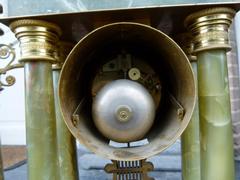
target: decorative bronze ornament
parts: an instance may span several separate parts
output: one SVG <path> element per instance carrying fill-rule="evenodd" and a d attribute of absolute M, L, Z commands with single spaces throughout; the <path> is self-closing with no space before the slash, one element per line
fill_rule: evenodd
<path fill-rule="evenodd" d="M 107 173 L 112 173 L 113 175 L 113 180 L 153 180 L 153 178 L 149 177 L 147 174 L 148 172 L 153 171 L 154 167 L 152 163 L 151 162 L 147 162 L 144 158 L 144 160 L 134 161 L 111 161 L 114 163 L 110 164 L 107 164 L 104 169 Z"/>
<path fill-rule="evenodd" d="M 17 68 L 22 68 L 23 66 L 24 65 L 20 63 L 14 64 L 15 58 L 15 52 L 13 48 L 9 45 L 4 44 L 0 44 L 0 60 L 7 60 L 9 61 L 5 67 L 4 68 L 0 68 L 0 77 L 8 72 L 7 71 Z M 0 90 L 3 89 L 4 85 L 6 87 L 14 85 L 16 80 L 14 76 L 11 75 L 7 75 L 4 83 L 0 78 Z"/>
<path fill-rule="evenodd" d="M 228 29 L 230 25 L 235 14 L 235 10 L 234 10 L 230 8 L 222 7 L 219 7 L 215 8 L 211 8 L 200 11 L 199 11 L 188 16 L 185 20 L 185 27 L 187 27 L 191 32 L 193 37 L 194 37 L 193 41 L 194 45 L 194 53 L 201 51 L 212 49 L 220 49 L 224 48 L 228 50 L 232 49 L 231 48 L 229 44 L 228 31 Z"/>

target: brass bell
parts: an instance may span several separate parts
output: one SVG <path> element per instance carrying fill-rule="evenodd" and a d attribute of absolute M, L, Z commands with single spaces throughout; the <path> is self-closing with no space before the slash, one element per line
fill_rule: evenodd
<path fill-rule="evenodd" d="M 62 69 L 59 84 L 59 93 L 61 110 L 65 121 L 72 134 L 83 144 L 92 151 L 106 158 L 114 160 L 138 160 L 148 158 L 161 152 L 176 141 L 180 136 L 189 123 L 194 108 L 196 97 L 196 92 L 193 73 L 191 66 L 186 56 L 179 46 L 169 37 L 162 32 L 149 26 L 142 24 L 130 22 L 120 22 L 118 23 L 108 24 L 98 28 L 88 34 L 78 42 L 69 55 Z M 123 146 L 115 146 L 114 143 L 119 143 Z"/>

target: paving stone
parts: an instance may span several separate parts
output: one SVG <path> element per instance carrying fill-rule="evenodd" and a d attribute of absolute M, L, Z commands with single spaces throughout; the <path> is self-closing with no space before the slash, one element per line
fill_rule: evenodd
<path fill-rule="evenodd" d="M 88 170 L 95 169 L 103 169 L 104 167 L 107 163 L 111 163 L 111 161 L 107 159 L 102 158 L 94 154 L 85 154 L 79 158 L 78 159 L 79 168 L 82 169 L 86 170 L 90 169 Z"/>
<path fill-rule="evenodd" d="M 155 170 L 159 170 L 159 171 L 163 170 L 174 171 L 180 171 L 181 169 L 181 156 L 177 155 L 158 155 L 160 156 L 155 156 L 149 159 L 149 161 L 151 161 L 153 163 Z"/>
<path fill-rule="evenodd" d="M 150 173 L 149 172 L 149 176 L 154 178 L 156 180 L 181 180 L 181 172 L 173 172 L 159 171 L 155 171 Z"/>
<path fill-rule="evenodd" d="M 107 174 L 104 170 L 80 170 L 80 179 L 83 180 L 112 180 L 112 176 L 111 174 Z"/>
<path fill-rule="evenodd" d="M 157 180 L 181 180 L 181 164 L 180 147 L 180 143 L 178 140 L 174 145 L 160 155 L 158 156 L 154 156 L 148 160 L 154 163 L 155 168 L 153 172 L 149 173 L 149 176 L 153 177 Z M 84 147 L 78 145 L 78 157 L 80 180 L 112 180 L 112 175 L 104 172 L 103 168 L 106 164 L 112 161 L 105 159 L 90 152 Z M 4 176 L 5 174 L 5 180 L 27 180 L 27 165 L 25 164 L 17 168 L 9 171 L 5 171 Z M 240 161 L 236 161 L 236 180 L 240 180 Z"/>
<path fill-rule="evenodd" d="M 4 176 L 5 180 L 27 180 L 27 165 L 25 164 L 15 169 L 7 171 L 4 172 Z"/>
<path fill-rule="evenodd" d="M 155 170 L 174 170 L 172 171 L 180 170 L 181 168 L 181 157 L 178 155 L 161 155 L 159 156 L 155 156 L 149 159 L 148 161 L 150 161 L 154 164 Z M 110 160 L 102 158 L 94 154 L 86 154 L 82 156 L 78 159 L 78 160 L 80 167 L 81 168 L 86 170 L 89 169 L 103 169 L 106 164 L 111 162 Z M 83 162 L 85 163 L 80 163 Z"/>
<path fill-rule="evenodd" d="M 80 169 L 80 179 L 83 180 L 111 180 L 112 175 L 106 173 L 102 170 L 88 170 Z M 155 178 L 155 180 L 180 180 L 181 178 L 181 172 L 179 171 L 175 171 L 171 170 L 167 171 L 156 171 L 149 173 L 149 177 L 150 176 Z M 7 171 L 4 173 L 5 177 L 5 180 L 27 180 L 27 168 L 26 164 L 25 164 L 13 170 Z M 240 161 L 236 161 L 236 180 L 240 180 Z"/>
<path fill-rule="evenodd" d="M 239 161 L 235 161 L 235 168 L 236 176 L 236 180 L 240 180 L 240 159 Z"/>

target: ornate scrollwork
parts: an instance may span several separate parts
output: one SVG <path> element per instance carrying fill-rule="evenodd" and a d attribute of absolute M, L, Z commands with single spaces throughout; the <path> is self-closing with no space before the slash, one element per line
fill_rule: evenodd
<path fill-rule="evenodd" d="M 14 49 L 9 45 L 4 44 L 0 44 L 0 61 L 3 60 L 9 60 L 9 61 L 5 67 L 1 68 L 0 69 L 0 90 L 3 90 L 3 87 L 10 86 L 12 86 L 16 81 L 15 77 L 11 75 L 6 76 L 4 83 L 1 78 L 1 76 L 6 74 L 7 72 L 8 71 L 16 68 L 20 68 L 24 65 L 19 63 L 13 64 L 16 56 Z"/>

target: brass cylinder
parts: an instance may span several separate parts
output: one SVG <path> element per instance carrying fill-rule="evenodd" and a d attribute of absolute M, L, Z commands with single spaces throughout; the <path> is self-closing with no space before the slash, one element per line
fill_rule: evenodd
<path fill-rule="evenodd" d="M 84 145 L 97 154 L 109 159 L 126 161 L 141 160 L 157 154 L 161 152 L 173 143 L 181 134 L 185 129 L 192 115 L 194 105 L 196 96 L 193 73 L 190 63 L 180 47 L 170 38 L 160 31 L 149 26 L 142 24 L 130 22 L 119 22 L 106 25 L 98 28 L 91 32 L 81 39 L 68 56 L 66 61 L 62 69 L 59 82 L 59 94 L 60 104 L 64 120 L 74 136 Z M 157 93 L 162 95 L 162 91 L 165 96 L 161 102 L 161 106 L 156 110 L 156 114 L 152 128 L 139 140 L 144 140 L 147 144 L 140 146 L 136 146 L 134 141 L 129 143 L 134 145 L 128 148 L 116 148 L 109 143 L 111 139 L 106 137 L 98 130 L 93 122 L 92 103 L 95 97 L 92 96 L 91 90 L 93 79 L 95 78 L 97 69 L 101 69 L 102 65 L 108 61 L 109 62 L 124 51 L 128 52 L 139 59 L 154 68 L 157 77 L 160 78 L 163 84 Z M 135 93 L 132 96 L 138 97 Z M 123 62 L 124 59 L 119 59 Z"/>
<path fill-rule="evenodd" d="M 59 104 L 58 89 L 58 84 L 61 67 L 67 56 L 73 47 L 73 44 L 65 42 L 60 42 L 59 45 L 59 50 L 58 56 L 59 54 L 59 59 L 58 63 L 53 65 L 53 78 L 54 92 L 55 104 L 56 118 L 57 136 L 58 158 L 59 176 L 60 180 L 78 180 L 78 172 L 76 147 L 76 143 L 75 139 L 70 132 L 67 127 L 63 119 L 60 108 Z"/>
<path fill-rule="evenodd" d="M 185 23 L 186 27 L 190 30 L 194 38 L 194 53 L 196 54 L 198 62 L 198 86 L 200 118 L 201 150 L 201 178 L 204 180 L 211 180 L 215 179 L 220 180 L 235 180 L 234 169 L 233 142 L 232 128 L 230 106 L 229 87 L 228 83 L 227 62 L 226 53 L 230 48 L 228 37 L 228 29 L 232 21 L 235 11 L 229 8 L 220 7 L 216 8 L 206 9 L 195 13 L 187 17 Z"/>
<path fill-rule="evenodd" d="M 59 27 L 54 24 L 48 22 L 36 20 L 19 20 L 12 23 L 10 27 L 20 42 L 20 48 L 21 56 L 20 61 L 24 63 L 25 77 L 25 91 L 26 131 L 27 145 L 28 167 L 28 180 L 38 180 L 47 179 L 58 180 L 57 161 L 56 127 L 55 119 L 54 96 L 52 74 L 52 63 L 57 61 L 56 57 L 58 40 L 61 33 Z"/>

